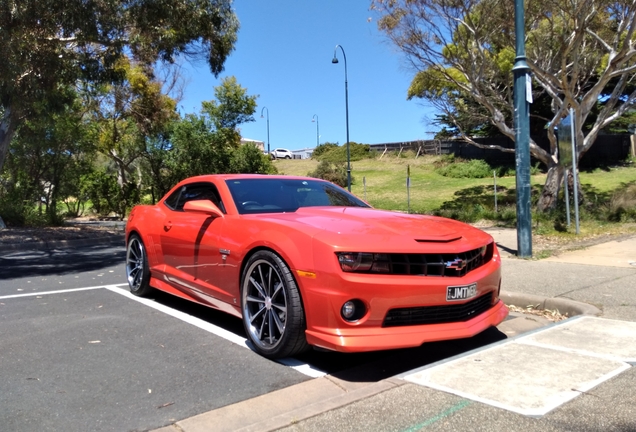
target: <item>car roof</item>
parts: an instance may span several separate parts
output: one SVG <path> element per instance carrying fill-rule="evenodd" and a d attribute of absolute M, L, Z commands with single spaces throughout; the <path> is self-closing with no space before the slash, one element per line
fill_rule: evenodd
<path fill-rule="evenodd" d="M 256 179 L 292 179 L 301 180 L 326 181 L 318 178 L 302 176 L 277 175 L 259 174 L 210 174 L 208 175 L 204 175 L 193 177 L 187 178 L 182 181 L 192 182 L 220 180 Z"/>

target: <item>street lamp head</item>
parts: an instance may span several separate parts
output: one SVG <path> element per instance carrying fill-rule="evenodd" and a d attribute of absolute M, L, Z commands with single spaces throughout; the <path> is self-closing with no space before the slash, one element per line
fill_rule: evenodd
<path fill-rule="evenodd" d="M 334 58 L 332 60 L 332 64 L 336 64 L 339 63 L 339 62 L 336 56 L 334 56 Z"/>

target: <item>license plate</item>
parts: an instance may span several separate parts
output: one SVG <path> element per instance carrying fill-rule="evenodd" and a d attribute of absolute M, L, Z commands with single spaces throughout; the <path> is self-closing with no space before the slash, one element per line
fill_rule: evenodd
<path fill-rule="evenodd" d="M 475 297 L 477 294 L 477 284 L 473 282 L 473 284 L 461 286 L 451 286 L 447 287 L 446 301 L 456 301 L 468 299 Z"/>

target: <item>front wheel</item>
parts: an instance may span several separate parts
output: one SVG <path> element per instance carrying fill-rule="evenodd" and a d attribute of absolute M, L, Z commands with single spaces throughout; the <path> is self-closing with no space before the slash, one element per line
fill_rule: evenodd
<path fill-rule="evenodd" d="M 293 356 L 305 351 L 308 347 L 305 336 L 305 316 L 298 288 L 288 266 L 279 256 L 270 251 L 259 251 L 250 258 L 242 275 L 241 292 L 241 302 L 244 327 L 249 339 L 257 352 L 267 358 L 279 358 Z"/>
<path fill-rule="evenodd" d="M 132 234 L 128 241 L 126 256 L 126 275 L 131 293 L 138 296 L 144 296 L 150 293 L 152 289 L 149 284 L 150 280 L 150 271 L 146 251 L 143 243 L 140 237 L 136 234 Z"/>

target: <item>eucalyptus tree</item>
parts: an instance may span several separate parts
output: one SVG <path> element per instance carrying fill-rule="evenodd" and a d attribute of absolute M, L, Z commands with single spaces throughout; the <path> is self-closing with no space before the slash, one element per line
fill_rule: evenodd
<path fill-rule="evenodd" d="M 38 115 L 26 121 L 14 138 L 3 176 L 5 180 L 0 207 L 10 223 L 17 224 L 25 223 L 34 210 L 38 213 L 36 219 L 51 224 L 58 224 L 61 220 L 60 204 L 64 201 L 69 212 L 74 211 L 76 216 L 80 210 L 83 199 L 80 189 L 79 179 L 92 170 L 95 154 L 94 148 L 91 143 L 85 118 L 85 109 L 73 88 L 67 88 L 56 91 L 55 106 L 51 106 L 51 99 L 35 104 L 33 109 Z"/>
<path fill-rule="evenodd" d="M 0 0 L 0 172 L 3 166 L 11 140 L 19 126 L 34 113 L 34 104 L 46 97 L 52 97 L 55 89 L 83 80 L 96 83 L 113 82 L 121 78 L 113 68 L 124 54 L 130 54 L 138 63 L 151 64 L 157 61 L 172 62 L 179 55 L 205 59 L 216 76 L 222 71 L 225 60 L 234 48 L 238 29 L 238 21 L 232 9 L 232 0 L 92 0 Z"/>
<path fill-rule="evenodd" d="M 172 176 L 173 183 L 188 176 L 216 173 L 227 173 L 235 171 L 256 170 L 253 172 L 269 172 L 272 168 L 271 163 L 266 162 L 263 154 L 243 149 L 239 151 L 241 146 L 239 126 L 244 123 L 254 121 L 253 115 L 256 110 L 258 95 L 248 95 L 247 89 L 239 85 L 234 75 L 223 79 L 214 89 L 215 100 L 203 101 L 200 114 L 188 114 L 182 120 L 175 123 L 171 137 L 172 148 L 168 160 L 169 167 L 167 175 Z"/>
<path fill-rule="evenodd" d="M 163 83 L 156 79 L 151 66 L 133 63 L 125 56 L 118 60 L 113 70 L 121 75 L 121 79 L 114 83 L 89 86 L 83 92 L 93 128 L 93 141 L 98 151 L 111 161 L 119 187 L 116 212 L 123 217 L 129 207 L 138 201 L 142 178 L 139 159 L 148 154 L 148 147 L 153 146 L 156 138 L 166 134 L 170 123 L 178 118 L 175 100 L 163 93 Z"/>
<path fill-rule="evenodd" d="M 548 174 L 538 206 L 539 210 L 554 209 L 564 170 L 559 160 L 555 130 L 573 107 L 575 111 L 576 139 L 579 158 L 591 148 L 600 132 L 631 109 L 636 98 L 634 83 L 636 67 L 636 49 L 634 45 L 636 25 L 636 2 L 595 0 L 538 0 L 526 3 L 525 23 L 527 60 L 532 74 L 534 99 L 548 98 L 550 109 L 541 120 L 550 142 L 550 150 L 544 150 L 531 139 L 530 148 L 531 155 L 548 167 Z M 371 7 L 379 13 L 378 27 L 401 50 L 416 73 L 408 96 L 421 98 L 438 108 L 455 124 L 463 140 L 478 146 L 464 126 L 467 116 L 473 124 L 488 122 L 511 140 L 515 139 L 512 70 L 515 57 L 514 4 L 508 0 L 374 0 Z M 504 151 L 515 151 L 497 146 L 486 146 Z"/>

